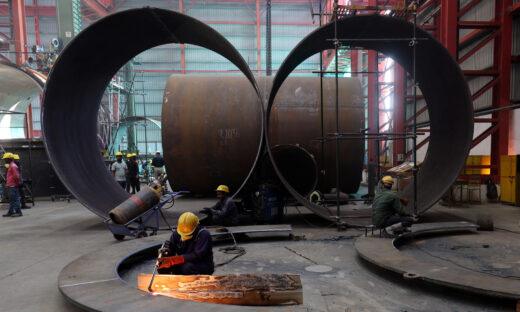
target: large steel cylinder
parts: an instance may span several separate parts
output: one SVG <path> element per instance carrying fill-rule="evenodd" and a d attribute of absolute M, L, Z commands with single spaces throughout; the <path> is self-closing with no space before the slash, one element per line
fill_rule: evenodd
<path fill-rule="evenodd" d="M 141 190 L 124 201 L 109 212 L 109 216 L 114 223 L 119 224 L 125 224 L 134 218 L 138 216 L 151 208 L 159 202 L 161 194 L 160 192 L 150 187 L 146 186 L 141 189 Z"/>
<path fill-rule="evenodd" d="M 255 91 L 243 77 L 190 76 L 172 75 L 168 80 L 165 90 L 162 114 L 163 127 L 162 132 L 165 163 L 170 183 L 175 189 L 186 189 L 196 194 L 212 194 L 217 185 L 224 184 L 230 186 L 232 193 L 244 181 L 254 162 L 259 142 L 258 132 L 262 128 L 259 105 L 253 105 L 258 102 Z M 325 191 L 336 185 L 335 170 L 335 145 L 331 142 L 320 143 L 317 139 L 335 130 L 335 78 L 325 78 L 323 82 L 323 135 L 322 131 L 319 77 L 291 77 L 286 82 L 278 94 L 271 120 L 271 145 L 293 145 L 298 144 L 316 158 L 320 172 L 318 182 L 319 188 Z M 339 82 L 339 98 L 340 132 L 354 132 L 364 128 L 364 114 L 360 84 L 357 79 L 341 78 Z M 343 141 L 340 146 L 340 187 L 343 192 L 356 192 L 360 184 L 363 161 L 364 141 Z M 272 77 L 257 77 L 260 91 L 265 98 L 270 90 Z M 314 168 L 300 168 L 304 170 L 314 170 Z"/>

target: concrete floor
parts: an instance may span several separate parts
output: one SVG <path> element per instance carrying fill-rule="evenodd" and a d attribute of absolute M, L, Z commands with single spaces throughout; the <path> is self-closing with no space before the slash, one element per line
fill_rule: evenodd
<path fill-rule="evenodd" d="M 286 250 L 287 243 L 282 241 L 261 242 L 255 241 L 242 245 L 249 251 L 246 255 L 219 269 L 218 273 L 249 271 L 258 272 L 275 272 L 287 270 L 284 259 L 299 265 L 290 265 L 293 269 L 307 272 L 302 280 L 304 284 L 304 300 L 309 311 L 511 311 L 515 310 L 515 302 L 475 296 L 415 282 L 405 281 L 399 277 L 369 265 L 358 257 L 353 247 L 354 237 L 361 235 L 361 231 L 355 229 L 339 232 L 316 217 L 305 214 L 304 218 L 292 208 L 288 208 L 290 215 L 284 221 L 293 225 L 295 235 L 305 236 L 306 241 L 290 242 L 290 248 L 315 261 L 333 268 L 331 272 L 309 274 L 304 268 L 313 263 Z M 57 276 L 64 266 L 83 254 L 119 243 L 115 240 L 100 219 L 74 200 L 70 203 L 43 201 L 39 201 L 33 209 L 23 210 L 24 218 L 0 218 L 0 311 L 81 311 L 62 297 L 57 288 Z M 453 220 L 463 218 L 473 221 L 477 213 L 487 212 L 493 214 L 498 231 L 520 236 L 520 208 L 496 204 L 488 204 L 465 207 L 448 207 L 436 206 L 425 214 L 422 220 L 430 222 Z M 214 200 L 177 200 L 175 207 L 167 212 L 172 217 L 185 210 L 197 210 Z M 313 284 L 312 288 L 306 287 L 306 283 Z M 304 214 L 306 209 L 299 208 Z M 5 213 L 5 206 L 0 212 Z"/>

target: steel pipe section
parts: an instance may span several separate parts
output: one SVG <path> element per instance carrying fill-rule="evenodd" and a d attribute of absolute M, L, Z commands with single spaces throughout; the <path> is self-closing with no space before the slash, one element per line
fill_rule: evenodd
<path fill-rule="evenodd" d="M 108 217 L 108 212 L 130 196 L 116 183 L 104 164 L 96 140 L 97 115 L 103 93 L 110 80 L 125 63 L 138 54 L 153 47 L 170 43 L 182 43 L 198 45 L 220 54 L 236 66 L 246 76 L 259 97 L 258 87 L 247 64 L 236 49 L 222 36 L 216 31 L 202 22 L 183 14 L 167 10 L 148 7 L 124 11 L 107 16 L 85 29 L 66 46 L 53 67 L 45 87 L 42 108 L 42 125 L 46 148 L 50 159 L 59 177 L 75 197 L 91 211 L 103 217 Z M 260 143 L 254 163 L 259 155 L 263 132 L 258 133 Z M 260 105 L 261 117 L 263 122 L 263 107 Z"/>
<path fill-rule="evenodd" d="M 0 114 L 0 137 L 3 139 L 26 138 L 27 135 L 25 127 L 25 114 L 29 106 L 34 99 L 40 95 L 44 87 L 46 77 L 29 69 L 8 62 L 0 61 L 0 110 L 5 111 Z"/>
<path fill-rule="evenodd" d="M 459 66 L 446 49 L 434 38 L 422 29 L 416 27 L 417 38 L 427 38 L 427 40 L 416 41 L 416 79 L 425 98 L 431 122 L 429 147 L 423 163 L 418 173 L 417 188 L 418 212 L 422 213 L 435 204 L 454 182 L 465 163 L 473 137 L 473 110 L 470 92 Z M 392 58 L 404 67 L 408 72 L 412 72 L 414 63 L 413 47 L 409 44 L 411 40 L 405 39 L 412 37 L 415 26 L 408 22 L 380 15 L 366 15 L 344 18 L 337 22 L 338 38 L 345 39 L 342 44 L 346 46 L 362 47 L 379 51 Z M 267 146 L 271 146 L 268 134 L 271 111 L 276 94 L 289 74 L 303 61 L 314 54 L 327 49 L 334 49 L 334 23 L 330 23 L 315 30 L 306 37 L 293 49 L 279 69 L 273 83 L 266 112 L 265 129 Z M 310 202 L 296 191 L 283 175 L 277 163 L 272 150 L 268 148 L 268 152 L 275 170 L 283 184 L 297 200 L 322 217 L 331 218 L 331 213 Z M 413 182 L 400 195 L 411 199 L 407 207 L 408 212 L 413 212 Z M 405 40 L 394 40 L 401 37 Z"/>
<path fill-rule="evenodd" d="M 226 184 L 235 192 L 251 168 L 259 141 L 257 134 L 262 128 L 258 98 L 246 79 L 238 76 L 171 75 L 168 80 L 164 93 L 162 113 L 163 129 L 163 146 L 166 168 L 170 183 L 180 189 L 188 189 L 192 194 L 213 195 L 217 185 Z M 320 173 L 317 177 L 317 188 L 324 193 L 335 187 L 334 161 L 335 147 L 329 144 L 322 145 L 315 139 L 321 137 L 320 77 L 289 77 L 277 95 L 271 118 L 270 136 L 272 145 L 298 145 L 316 159 L 315 162 L 302 162 L 301 172 L 314 171 L 318 166 Z M 364 128 L 365 116 L 360 82 L 356 79 L 342 78 L 339 82 L 340 88 L 342 132 L 352 132 Z M 341 145 L 341 175 L 345 177 L 341 185 L 341 191 L 352 193 L 357 191 L 361 180 L 364 141 L 348 141 Z M 325 133 L 333 132 L 335 128 L 335 104 L 334 100 L 335 80 L 331 78 L 323 78 L 323 89 L 326 94 L 323 100 L 323 128 Z M 274 77 L 256 77 L 262 98 L 267 99 Z M 254 188 L 264 178 L 257 167 L 248 184 Z M 299 170 L 284 168 L 293 176 L 289 178 L 298 180 Z M 313 187 L 314 180 L 304 184 Z M 279 149 L 287 153 L 295 149 Z M 272 179 L 279 180 L 273 170 Z M 286 164 L 295 166 L 296 162 Z M 264 154 L 268 163 L 269 157 Z"/>

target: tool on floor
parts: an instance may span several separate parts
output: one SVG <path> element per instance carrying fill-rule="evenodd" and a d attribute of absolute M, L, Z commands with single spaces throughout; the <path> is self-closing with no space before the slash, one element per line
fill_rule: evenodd
<path fill-rule="evenodd" d="M 149 286 L 148 287 L 149 292 L 153 292 L 152 287 L 153 282 L 156 274 L 158 270 L 157 268 L 159 264 L 159 261 L 157 260 L 156 261 L 150 282 Z M 168 241 L 165 241 L 159 250 L 158 259 L 162 257 L 165 247 L 168 243 Z"/>

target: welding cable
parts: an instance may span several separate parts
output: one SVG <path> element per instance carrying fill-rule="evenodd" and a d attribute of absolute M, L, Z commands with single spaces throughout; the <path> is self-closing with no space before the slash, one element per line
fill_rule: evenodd
<path fill-rule="evenodd" d="M 235 238 L 232 232 L 229 232 L 234 242 L 234 246 L 228 247 L 222 247 L 217 250 L 226 254 L 235 254 L 235 256 L 228 260 L 224 262 L 215 265 L 215 267 L 219 267 L 229 263 L 238 258 L 246 254 L 246 252 L 245 248 L 241 247 L 238 246 Z"/>

